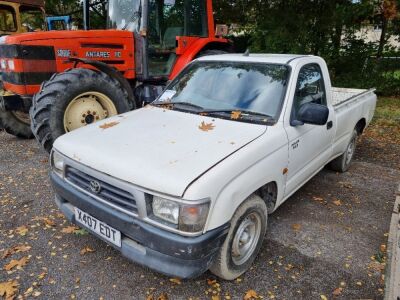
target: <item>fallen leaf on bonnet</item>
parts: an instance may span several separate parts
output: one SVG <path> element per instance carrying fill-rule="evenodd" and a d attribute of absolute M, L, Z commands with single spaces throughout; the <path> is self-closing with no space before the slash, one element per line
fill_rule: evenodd
<path fill-rule="evenodd" d="M 231 115 L 231 119 L 234 120 L 236 120 L 240 118 L 242 113 L 240 112 L 242 111 L 232 111 Z"/>
<path fill-rule="evenodd" d="M 209 131 L 213 130 L 215 126 L 211 123 L 206 123 L 203 121 L 202 121 L 198 128 L 201 130 L 206 132 Z"/>
<path fill-rule="evenodd" d="M 118 122 L 115 121 L 111 122 L 105 123 L 99 126 L 100 128 L 105 129 L 112 127 L 120 123 Z"/>
<path fill-rule="evenodd" d="M 87 253 L 91 253 L 96 251 L 95 250 L 87 246 L 83 248 L 80 252 L 81 255 L 83 255 Z"/>
<path fill-rule="evenodd" d="M 9 281 L 0 283 L 0 296 L 4 297 L 6 300 L 10 300 L 14 299 L 15 295 L 18 290 L 19 283 L 15 280 L 11 280 L 13 281 Z"/>
<path fill-rule="evenodd" d="M 250 290 L 248 290 L 245 295 L 243 299 L 245 300 L 258 299 L 259 297 L 256 291 L 252 289 Z"/>
<path fill-rule="evenodd" d="M 9 271 L 15 267 L 22 267 L 26 265 L 29 260 L 28 256 L 24 257 L 19 260 L 14 260 L 14 259 L 9 262 L 9 263 L 4 266 L 4 269 L 7 271 Z"/>

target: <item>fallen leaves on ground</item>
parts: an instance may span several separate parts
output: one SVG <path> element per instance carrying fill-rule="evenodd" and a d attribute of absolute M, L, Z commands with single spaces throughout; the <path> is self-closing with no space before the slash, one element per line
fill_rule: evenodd
<path fill-rule="evenodd" d="M 252 289 L 251 289 L 247 291 L 243 299 L 245 300 L 258 299 L 259 299 L 259 297 L 256 291 Z"/>
<path fill-rule="evenodd" d="M 168 300 L 168 295 L 165 293 L 161 293 L 159 297 L 158 296 L 157 300 Z"/>
<path fill-rule="evenodd" d="M 81 255 L 83 255 L 87 253 L 91 253 L 96 251 L 88 246 L 85 246 L 80 252 Z"/>
<path fill-rule="evenodd" d="M 333 201 L 333 204 L 337 206 L 341 206 L 342 204 L 341 200 L 337 199 Z"/>
<path fill-rule="evenodd" d="M 14 267 L 18 267 L 17 268 L 25 266 L 29 260 L 29 257 L 27 256 L 24 257 L 18 260 L 12 260 L 7 264 L 4 267 L 5 270 L 8 271 L 12 270 Z"/>
<path fill-rule="evenodd" d="M 215 127 L 216 126 L 212 124 L 214 123 L 206 123 L 203 121 L 202 121 L 198 128 L 203 131 L 207 132 L 213 130 Z"/>
<path fill-rule="evenodd" d="M 112 122 L 108 122 L 103 124 L 99 126 L 99 128 L 106 129 L 117 125 L 118 123 L 119 125 L 119 122 L 113 121 Z"/>
<path fill-rule="evenodd" d="M 11 255 L 15 253 L 24 252 L 29 251 L 31 248 L 31 246 L 25 245 L 19 245 L 15 246 L 6 250 L 5 251 L 3 254 L 2 259 L 6 258 Z"/>
<path fill-rule="evenodd" d="M 17 227 L 15 231 L 16 231 L 16 233 L 22 236 L 25 236 L 28 231 L 28 229 L 24 224 L 23 226 Z"/>
<path fill-rule="evenodd" d="M 18 290 L 19 283 L 15 280 L 11 280 L 9 281 L 0 283 L 0 296 L 4 297 L 6 300 L 10 300 L 14 299 L 15 295 Z"/>
<path fill-rule="evenodd" d="M 64 228 L 60 231 L 63 233 L 74 233 L 81 228 L 77 227 L 78 226 L 69 226 Z"/>
<path fill-rule="evenodd" d="M 292 224 L 292 229 L 295 231 L 299 231 L 301 229 L 301 225 L 299 224 Z"/>
<path fill-rule="evenodd" d="M 180 285 L 181 284 L 181 280 L 178 278 L 170 278 L 169 281 L 176 284 Z"/>
<path fill-rule="evenodd" d="M 335 296 L 338 296 L 342 293 L 343 289 L 339 287 L 340 288 L 337 288 L 334 290 L 332 294 Z"/>
<path fill-rule="evenodd" d="M 328 300 L 328 298 L 324 295 L 320 295 L 320 298 L 323 300 Z"/>

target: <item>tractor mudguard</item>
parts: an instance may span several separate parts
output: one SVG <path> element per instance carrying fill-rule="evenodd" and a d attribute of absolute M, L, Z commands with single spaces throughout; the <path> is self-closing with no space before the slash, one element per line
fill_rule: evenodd
<path fill-rule="evenodd" d="M 128 98 L 132 106 L 131 109 L 135 109 L 136 107 L 135 97 L 132 88 L 127 80 L 118 70 L 113 67 L 108 65 L 108 64 L 98 61 L 91 60 L 80 58 L 72 57 L 68 59 L 76 64 L 74 64 L 74 68 L 75 67 L 80 63 L 90 65 L 94 67 L 100 71 L 106 74 L 112 78 L 116 79 L 127 92 L 128 94 Z"/>

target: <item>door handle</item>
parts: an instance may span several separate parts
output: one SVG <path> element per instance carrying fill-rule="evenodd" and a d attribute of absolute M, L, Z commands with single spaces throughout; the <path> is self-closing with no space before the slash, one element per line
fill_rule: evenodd
<path fill-rule="evenodd" d="M 327 130 L 331 129 L 333 126 L 333 122 L 331 121 L 330 120 L 327 124 Z"/>

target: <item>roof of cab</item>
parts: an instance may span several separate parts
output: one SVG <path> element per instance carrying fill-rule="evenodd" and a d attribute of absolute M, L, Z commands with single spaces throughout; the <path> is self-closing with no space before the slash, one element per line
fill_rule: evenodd
<path fill-rule="evenodd" d="M 283 54 L 250 54 L 247 56 L 242 53 L 235 54 L 224 54 L 220 55 L 204 56 L 197 59 L 203 61 L 226 61 L 249 62 L 261 62 L 266 63 L 287 64 L 291 61 L 299 58 L 314 57 L 311 55 L 305 55 Z"/>

